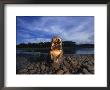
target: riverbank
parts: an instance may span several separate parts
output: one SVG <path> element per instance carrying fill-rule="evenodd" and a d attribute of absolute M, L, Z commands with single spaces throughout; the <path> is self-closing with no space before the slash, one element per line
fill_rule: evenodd
<path fill-rule="evenodd" d="M 16 63 L 16 74 L 94 74 L 94 55 L 92 54 L 77 55 L 73 54 L 67 54 L 63 56 L 62 61 L 60 65 L 52 62 L 48 57 L 44 57 L 44 56 L 38 60 L 32 60 L 32 59 L 19 56 L 17 56 Z"/>

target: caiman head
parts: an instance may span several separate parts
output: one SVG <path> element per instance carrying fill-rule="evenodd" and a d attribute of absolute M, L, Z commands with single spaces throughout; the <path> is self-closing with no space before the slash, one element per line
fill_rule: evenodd
<path fill-rule="evenodd" d="M 61 38 L 57 37 L 53 37 L 51 43 L 51 48 L 50 52 L 51 58 L 54 62 L 58 62 L 59 60 L 59 58 L 60 60 L 63 54 L 62 46 L 62 42 Z"/>

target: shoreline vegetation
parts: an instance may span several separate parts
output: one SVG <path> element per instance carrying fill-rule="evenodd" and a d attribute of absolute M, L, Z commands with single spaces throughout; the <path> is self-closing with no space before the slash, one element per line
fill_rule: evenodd
<path fill-rule="evenodd" d="M 43 48 L 50 47 L 51 43 L 52 42 L 40 42 L 38 43 L 21 43 L 16 45 L 17 48 L 21 48 L 28 47 L 35 48 L 33 47 L 38 48 Z M 94 48 L 94 44 L 76 44 L 76 42 L 70 41 L 63 41 L 62 44 L 63 47 L 74 47 L 81 48 L 79 47 L 85 48 L 83 47 L 90 48 Z"/>
<path fill-rule="evenodd" d="M 50 51 L 51 43 L 52 42 L 41 42 L 39 43 L 26 43 L 28 44 L 24 43 L 23 43 L 16 45 L 16 49 L 18 50 L 22 50 L 30 52 L 35 52 L 48 53 Z M 76 42 L 68 41 L 63 41 L 62 44 L 62 46 L 64 54 L 75 54 L 76 50 L 83 48 L 94 48 L 94 44 L 76 44 Z"/>

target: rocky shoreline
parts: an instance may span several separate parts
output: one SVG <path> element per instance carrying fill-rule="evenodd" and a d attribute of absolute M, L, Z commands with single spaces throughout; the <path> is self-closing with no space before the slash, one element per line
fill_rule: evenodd
<path fill-rule="evenodd" d="M 88 54 L 84 55 L 86 54 L 82 55 L 84 54 L 78 55 L 74 55 L 76 54 L 71 55 L 67 54 L 69 55 L 64 55 L 61 61 L 63 61 L 59 64 L 53 63 L 48 57 L 44 57 L 39 59 L 40 60 L 33 60 L 29 58 L 28 59 L 24 57 L 18 56 L 17 55 L 16 66 L 16 74 L 21 74 L 19 75 L 24 74 L 94 74 L 94 55 L 92 54 Z"/>

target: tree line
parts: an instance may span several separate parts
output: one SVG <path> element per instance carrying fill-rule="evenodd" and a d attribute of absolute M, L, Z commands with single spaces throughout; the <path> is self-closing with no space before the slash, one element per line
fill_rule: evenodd
<path fill-rule="evenodd" d="M 51 44 L 51 42 L 42 42 L 38 43 L 21 43 L 15 46 L 18 48 L 50 48 Z M 79 47 L 77 48 L 84 47 L 89 47 L 87 48 L 91 47 L 95 47 L 94 46 L 93 44 L 81 44 L 77 45 L 76 42 L 68 41 L 63 41 L 62 43 L 62 47 Z"/>

